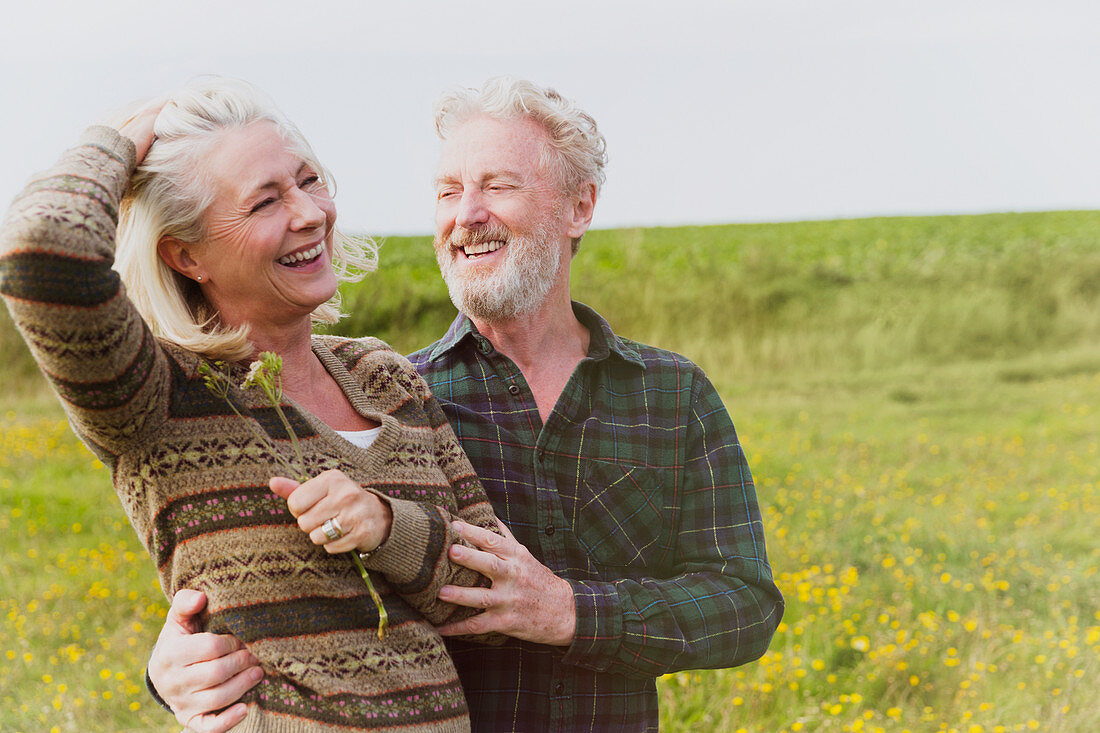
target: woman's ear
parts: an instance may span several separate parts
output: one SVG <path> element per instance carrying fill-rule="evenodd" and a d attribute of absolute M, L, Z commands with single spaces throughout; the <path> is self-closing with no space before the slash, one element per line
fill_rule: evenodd
<path fill-rule="evenodd" d="M 159 240 L 157 247 L 160 258 L 171 268 L 185 277 L 200 283 L 205 281 L 205 274 L 199 265 L 190 254 L 189 245 L 174 237 L 166 235 Z"/>

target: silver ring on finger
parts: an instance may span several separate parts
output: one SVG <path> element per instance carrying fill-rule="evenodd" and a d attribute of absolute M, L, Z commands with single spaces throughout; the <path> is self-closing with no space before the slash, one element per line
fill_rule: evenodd
<path fill-rule="evenodd" d="M 344 532 L 336 517 L 328 519 L 323 523 L 321 528 L 325 536 L 330 540 L 337 540 L 343 536 Z"/>

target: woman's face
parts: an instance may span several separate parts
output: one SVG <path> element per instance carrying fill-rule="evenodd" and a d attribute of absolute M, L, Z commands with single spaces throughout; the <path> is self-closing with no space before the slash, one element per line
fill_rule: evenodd
<path fill-rule="evenodd" d="M 215 199 L 203 217 L 205 238 L 191 252 L 203 276 L 201 286 L 205 298 L 217 309 L 225 326 L 249 325 L 258 330 L 300 325 L 313 310 L 333 296 L 338 284 L 332 265 L 332 242 L 336 211 L 330 194 L 316 171 L 291 149 L 272 123 L 258 122 L 245 127 L 228 130 L 201 163 L 215 190 Z"/>

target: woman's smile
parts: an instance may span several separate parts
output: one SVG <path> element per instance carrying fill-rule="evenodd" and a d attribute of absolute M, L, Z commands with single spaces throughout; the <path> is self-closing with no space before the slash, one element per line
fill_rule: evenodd
<path fill-rule="evenodd" d="M 302 268 L 319 261 L 325 250 L 325 244 L 323 241 L 311 246 L 300 249 L 282 257 L 277 260 L 278 264 L 295 269 Z"/>

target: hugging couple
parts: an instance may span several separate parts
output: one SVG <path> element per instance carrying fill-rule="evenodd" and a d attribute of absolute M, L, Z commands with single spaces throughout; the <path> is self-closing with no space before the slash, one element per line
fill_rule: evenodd
<path fill-rule="evenodd" d="M 656 677 L 679 669 L 733 667 L 764 654 L 784 608 L 768 563 L 759 508 L 744 453 L 722 401 L 700 368 L 679 355 L 617 336 L 600 314 L 570 298 L 570 267 L 590 223 L 604 177 L 605 141 L 592 117 L 552 89 L 506 77 L 448 94 L 437 105 L 435 126 L 443 141 L 436 179 L 435 255 L 459 315 L 439 340 L 405 358 L 375 339 L 314 335 L 313 325 L 340 317 L 338 285 L 374 269 L 374 243 L 340 235 L 329 175 L 301 134 L 260 91 L 239 80 L 206 77 L 85 134 L 52 169 L 36 177 L 13 203 L 0 230 L 0 293 L 81 438 L 111 470 L 116 491 L 174 603 L 148 665 L 150 690 L 191 731 L 401 731 L 657 730 Z M 267 373 L 249 380 L 249 365 L 266 353 Z"/>

